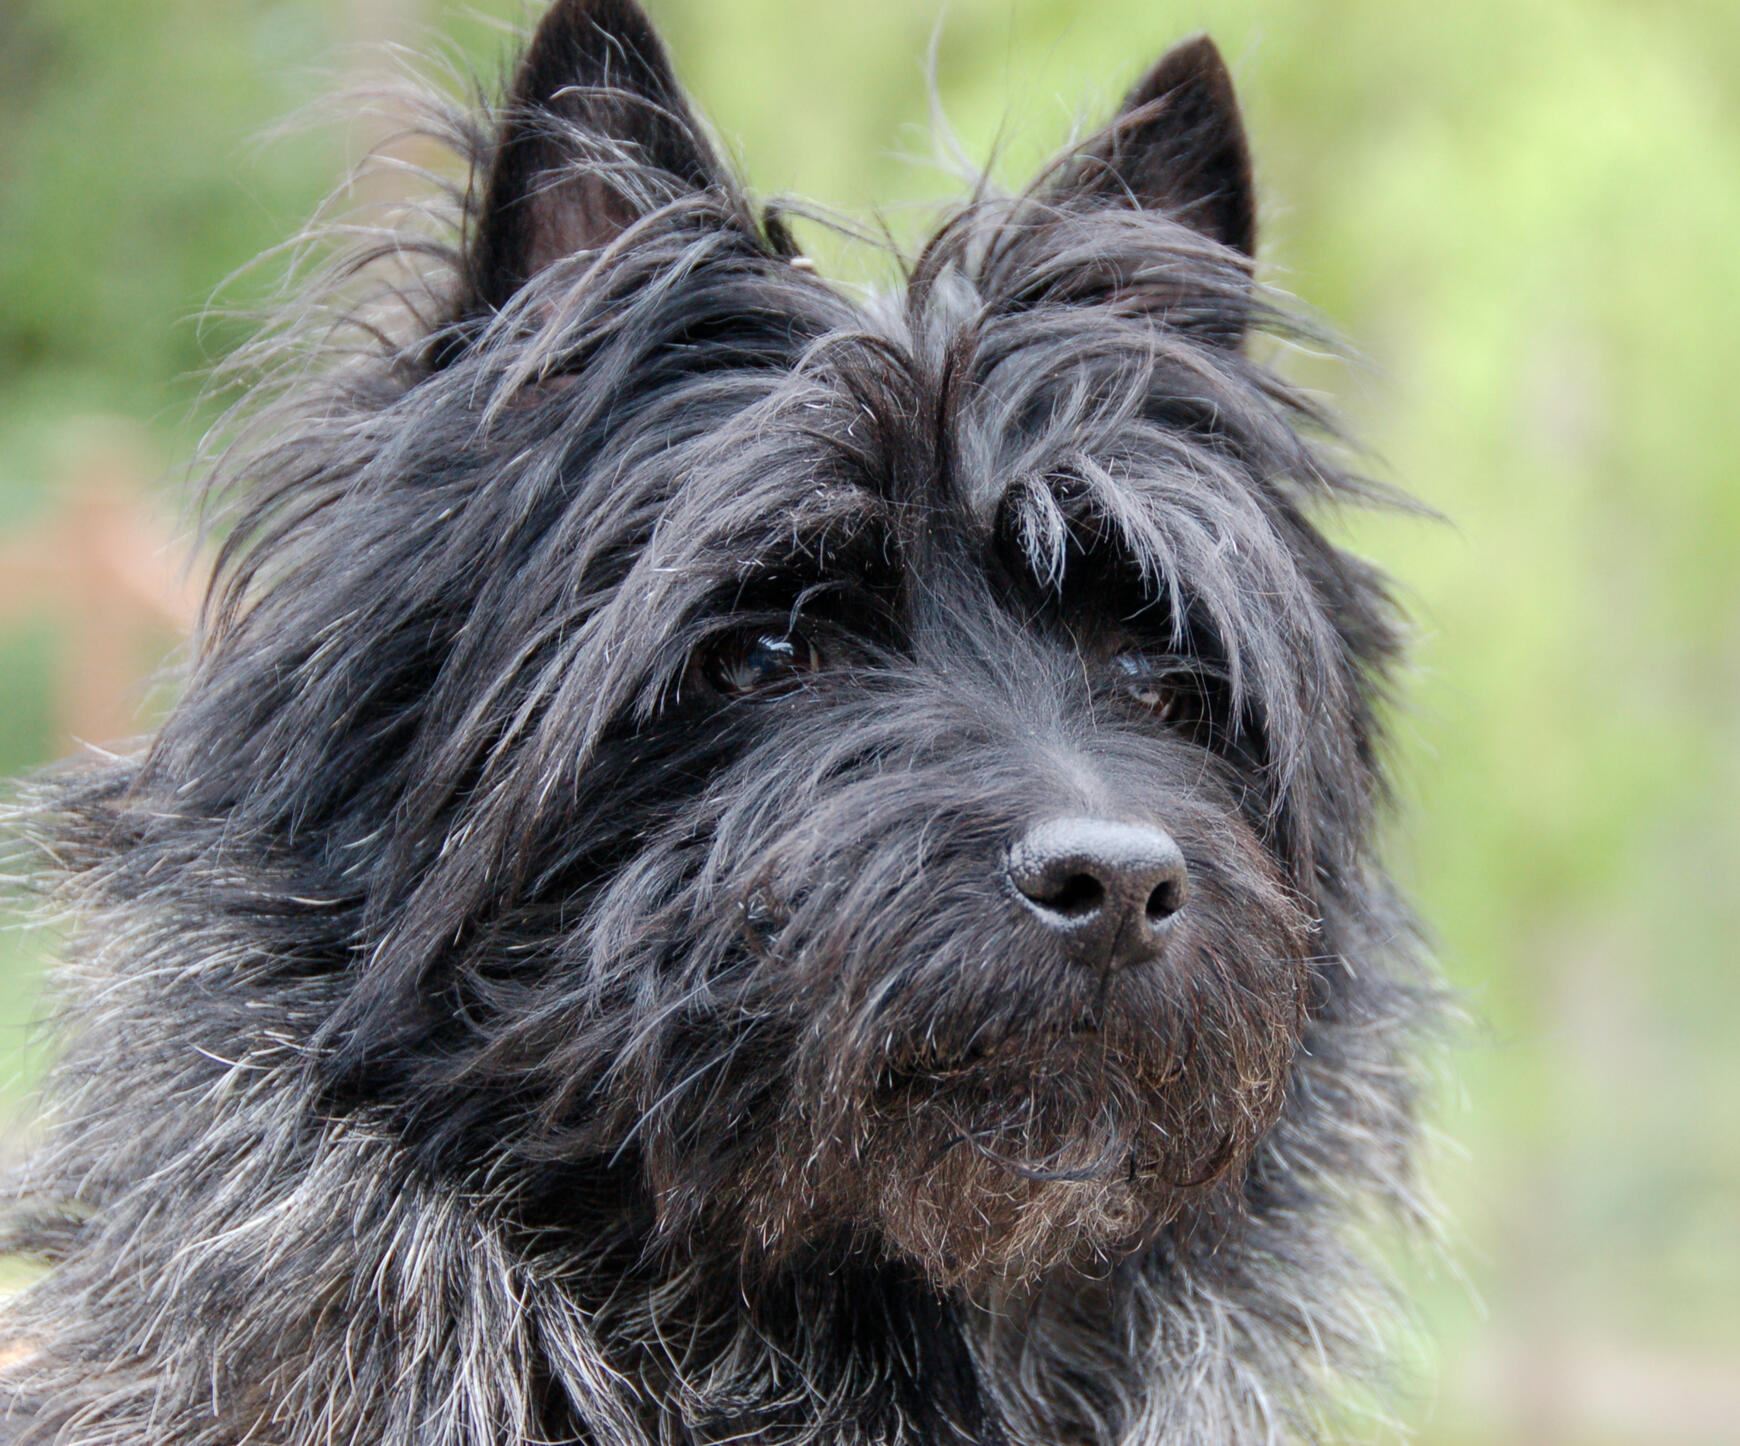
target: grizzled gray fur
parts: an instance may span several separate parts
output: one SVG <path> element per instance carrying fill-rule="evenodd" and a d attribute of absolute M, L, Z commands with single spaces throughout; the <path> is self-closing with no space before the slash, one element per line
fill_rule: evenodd
<path fill-rule="evenodd" d="M 1326 421 L 1247 345 L 1291 325 L 1252 277 L 1255 211 L 1246 141 L 1225 68 L 1206 39 L 1165 54 L 1114 119 L 1013 196 L 982 185 L 904 265 L 904 286 L 867 301 L 815 274 L 778 213 L 753 207 L 698 125 L 633 0 L 558 0 L 531 42 L 505 104 L 448 125 L 469 170 L 450 231 L 392 237 L 349 269 L 398 277 L 337 320 L 311 301 L 210 476 L 224 543 L 180 702 L 136 751 L 85 758 L 36 783 L 18 811 L 45 886 L 74 917 L 47 1128 L 16 1180 L 9 1243 L 53 1265 L 3 1316 L 0 1440 L 77 1446 L 451 1446 L 543 1442 L 657 1446 L 1221 1446 L 1310 1441 L 1375 1379 L 1383 1295 L 1360 1240 L 1370 1223 L 1414 1211 L 1410 1168 L 1433 988 L 1372 847 L 1386 792 L 1379 716 L 1399 631 L 1382 579 L 1319 531 L 1312 510 L 1371 493 L 1339 471 Z"/>

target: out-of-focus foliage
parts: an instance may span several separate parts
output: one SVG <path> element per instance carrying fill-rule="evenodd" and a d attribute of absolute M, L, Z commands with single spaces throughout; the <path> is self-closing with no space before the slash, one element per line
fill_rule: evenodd
<path fill-rule="evenodd" d="M 1412 1411 L 1429 1442 L 1728 1442 L 1740 1414 L 1740 1176 L 1740 406 L 1740 11 L 1729 0 L 1263 4 L 1250 0 L 953 0 L 939 29 L 937 0 L 825 6 L 784 0 L 652 0 L 687 77 L 757 188 L 817 197 L 911 237 L 954 180 L 934 167 L 924 58 L 935 36 L 935 88 L 967 152 L 1015 181 L 1179 34 L 1208 27 L 1235 63 L 1265 186 L 1265 274 L 1323 312 L 1368 358 L 1360 369 L 1295 355 L 1291 371 L 1333 394 L 1392 477 L 1449 520 L 1347 519 L 1348 535 L 1394 568 L 1419 625 L 1418 669 L 1396 723 L 1404 787 L 1395 847 L 1477 1024 L 1457 1056 L 1434 1180 L 1453 1212 L 1452 1249 L 1470 1283 L 1430 1261 L 1415 1273 L 1440 1364 Z M 307 216 L 362 130 L 323 129 L 261 147 L 249 139 L 359 67 L 355 41 L 439 42 L 494 75 L 515 6 L 421 0 L 27 0 L 0 8 L 0 523 L 26 524 L 78 464 L 97 414 L 134 419 L 139 453 L 170 465 L 190 450 L 200 368 L 247 332 L 222 314 L 195 325 L 220 281 Z M 46 615 L 0 632 L 0 764 L 11 770 L 63 750 L 43 695 L 55 660 L 57 619 Z M 875 267 L 814 227 L 802 233 L 828 265 L 860 279 Z M 280 272 L 268 262 L 228 290 L 225 305 L 256 301 Z M 0 1005 L 22 1020 L 26 966 L 8 968 Z"/>
<path fill-rule="evenodd" d="M 303 4 L 215 4 L 205 0 L 156 0 L 145 6 L 95 0 L 25 0 L 0 9 L 0 422 L 7 458 L 4 505 L 15 510 L 17 492 L 53 465 L 51 433 L 79 414 L 117 412 L 163 426 L 182 419 L 207 361 L 245 336 L 245 326 L 215 313 L 200 321 L 225 275 L 293 231 L 334 176 L 339 154 L 330 136 L 258 146 L 262 128 L 317 97 L 322 83 L 312 68 L 341 38 L 330 18 Z"/>

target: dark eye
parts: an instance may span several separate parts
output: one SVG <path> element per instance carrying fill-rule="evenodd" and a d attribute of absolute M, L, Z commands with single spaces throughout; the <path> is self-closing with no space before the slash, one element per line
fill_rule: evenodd
<path fill-rule="evenodd" d="M 1113 655 L 1111 665 L 1118 690 L 1162 721 L 1171 720 L 1178 709 L 1181 693 L 1188 680 L 1161 662 L 1140 651 L 1128 650 Z"/>
<path fill-rule="evenodd" d="M 823 664 L 820 652 L 805 634 L 794 631 L 781 633 L 767 628 L 746 628 L 721 636 L 705 646 L 696 659 L 702 677 L 714 689 L 727 696 L 780 693 L 801 685 L 805 677 L 818 671 Z"/>

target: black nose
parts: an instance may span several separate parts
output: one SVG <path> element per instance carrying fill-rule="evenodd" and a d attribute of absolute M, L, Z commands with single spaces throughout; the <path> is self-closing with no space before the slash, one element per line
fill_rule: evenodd
<path fill-rule="evenodd" d="M 1033 913 L 1066 940 L 1072 959 L 1100 971 L 1128 967 L 1154 958 L 1163 946 L 1173 916 L 1183 907 L 1187 894 L 1187 874 L 1182 852 L 1168 833 L 1152 827 L 1085 818 L 1050 819 L 1034 826 L 1009 850 L 1007 876 Z"/>

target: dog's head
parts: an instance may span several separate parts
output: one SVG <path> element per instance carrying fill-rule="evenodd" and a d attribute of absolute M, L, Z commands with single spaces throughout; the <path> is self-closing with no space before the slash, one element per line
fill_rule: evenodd
<path fill-rule="evenodd" d="M 334 1106 L 385 1116 L 431 1163 L 549 1227 L 610 1181 L 629 1181 L 658 1227 L 782 1251 L 839 1240 L 913 1259 L 937 1282 L 1022 1274 L 1134 1251 L 1170 1225 L 1236 1207 L 1344 960 L 1335 922 L 1361 897 L 1375 792 L 1373 697 L 1394 642 L 1382 587 L 1313 528 L 1304 509 L 1344 485 L 1315 445 L 1313 409 L 1248 354 L 1247 339 L 1277 320 L 1251 276 L 1254 207 L 1246 143 L 1225 67 L 1206 40 L 1175 48 L 1138 85 L 1114 121 L 1014 197 L 983 195 L 941 225 L 894 294 L 862 302 L 816 276 L 779 217 L 754 211 L 696 125 L 644 18 L 628 0 L 560 0 L 536 36 L 478 160 L 440 312 L 417 337 L 336 373 L 250 463 L 249 490 L 193 683 L 149 761 L 183 806 L 269 846 L 293 897 L 336 921 L 287 950 L 309 984 L 313 1055 Z"/>

